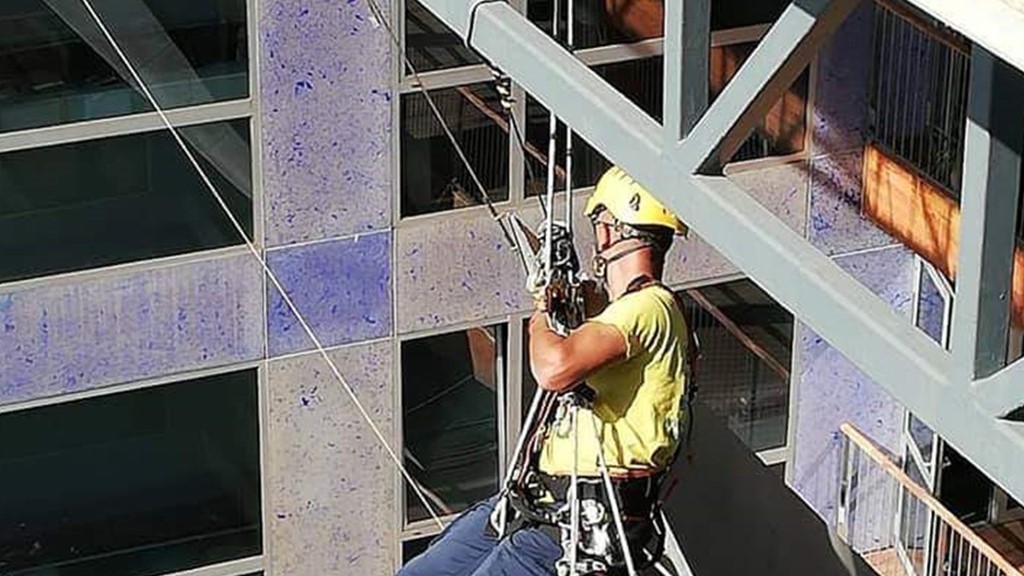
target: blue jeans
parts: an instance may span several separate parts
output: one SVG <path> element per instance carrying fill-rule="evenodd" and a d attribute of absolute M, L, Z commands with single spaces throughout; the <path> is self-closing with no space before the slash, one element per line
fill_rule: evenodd
<path fill-rule="evenodd" d="M 496 500 L 491 499 L 479 503 L 458 517 L 429 547 L 426 551 L 403 567 L 396 576 L 550 576 L 555 574 L 554 564 L 562 555 L 562 549 L 550 536 L 539 530 L 531 528 L 522 529 L 499 541 L 485 531 Z"/>

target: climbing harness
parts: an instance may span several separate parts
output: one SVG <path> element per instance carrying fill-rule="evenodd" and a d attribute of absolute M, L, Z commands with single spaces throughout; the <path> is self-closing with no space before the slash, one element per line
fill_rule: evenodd
<path fill-rule="evenodd" d="M 492 525 L 502 537 L 527 522 L 553 527 L 565 553 L 556 566 L 560 576 L 575 576 L 624 568 L 630 576 L 637 575 L 637 563 L 634 559 L 626 526 L 638 518 L 650 524 L 657 540 L 665 531 L 652 516 L 657 503 L 661 478 L 613 480 L 602 450 L 598 450 L 599 478 L 581 477 L 578 473 L 578 460 L 574 458 L 573 472 L 568 479 L 547 477 L 537 472 L 533 458 L 545 433 L 571 433 L 578 448 L 580 429 L 580 413 L 593 401 L 585 384 L 568 393 L 557 394 L 538 389 L 502 486 Z M 542 290 L 547 304 L 547 321 L 555 332 L 565 335 L 585 321 L 579 260 L 573 243 L 572 206 L 572 131 L 567 129 L 564 221 L 555 219 L 555 146 L 558 122 L 553 113 L 550 120 L 547 186 L 543 225 L 536 234 L 514 215 L 500 216 L 476 173 L 405 53 L 399 50 L 404 64 L 416 79 L 429 106 L 469 174 L 481 198 L 511 246 L 519 252 L 533 289 Z M 129 59 L 88 0 L 80 0 L 128 72 L 132 83 L 142 92 L 261 267 L 270 284 L 275 288 L 376 438 L 437 525 L 444 526 L 429 499 L 402 462 L 280 282 L 187 145 Z M 512 130 L 522 147 L 526 147 L 512 111 L 511 82 L 496 70 L 496 84 Z M 386 29 L 395 45 L 401 46 L 398 36 L 375 0 L 367 0 L 375 19 Z M 573 49 L 573 0 L 568 0 L 567 48 Z M 601 432 L 595 419 L 591 430 L 601 446 Z M 555 1 L 553 32 L 558 36 L 558 5 Z M 656 560 L 661 552 L 657 547 L 645 562 Z"/>

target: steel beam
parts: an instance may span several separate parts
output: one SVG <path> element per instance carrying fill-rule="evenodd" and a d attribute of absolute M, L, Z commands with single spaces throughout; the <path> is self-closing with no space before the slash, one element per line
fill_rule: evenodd
<path fill-rule="evenodd" d="M 951 339 L 957 379 L 966 383 L 992 375 L 1006 365 L 1009 332 L 1010 302 L 1018 196 L 1021 179 L 1021 150 L 1024 145 L 1024 76 L 982 48 L 972 48 L 961 202 L 960 236 Z M 1024 404 L 1024 387 L 1019 395 L 1019 403 Z"/>
<path fill-rule="evenodd" d="M 732 156 L 803 71 L 821 46 L 857 6 L 861 0 L 795 0 L 787 8 L 720 94 L 686 140 L 680 144 L 677 158 L 690 171 L 712 172 Z"/>
<path fill-rule="evenodd" d="M 481 3 L 475 0 L 421 0 L 431 10 L 456 29 L 467 30 L 470 13 L 477 7 L 471 46 L 513 78 L 612 161 L 623 167 L 683 218 L 693 229 L 877 383 L 909 408 L 1015 497 L 1024 499 L 1024 470 L 1016 456 L 1024 454 L 1024 435 L 1012 425 L 996 420 L 977 406 L 966 387 L 952 385 L 952 357 L 734 183 L 724 178 L 693 175 L 694 158 L 708 158 L 709 149 L 693 149 L 693 155 L 680 159 L 680 149 L 665 150 L 662 129 L 644 113 L 503 2 Z M 767 84 L 785 64 L 762 70 L 761 84 Z M 744 83 L 750 98 L 764 91 L 753 89 L 756 78 L 751 76 Z M 845 10 L 852 9 L 853 0 L 834 0 Z M 749 106 L 734 105 L 737 120 Z M 718 121 L 723 135 L 731 128 Z M 825 30 L 811 24 L 807 30 Z M 836 14 L 825 7 L 821 14 Z M 795 51 L 804 43 L 796 40 Z"/>
<path fill-rule="evenodd" d="M 962 0 L 907 0 L 912 4 L 954 29 L 968 37 L 971 41 L 984 47 L 989 51 L 1020 70 L 1024 70 L 1024 42 L 1021 42 L 1021 30 L 1024 30 L 1024 8 L 1018 0 L 971 0 L 968 5 Z"/>
<path fill-rule="evenodd" d="M 994 416 L 1003 417 L 1024 405 L 1024 366 L 1024 360 L 1018 360 L 992 376 L 975 381 L 971 386 L 973 390 L 976 402 L 988 413 Z"/>
<path fill-rule="evenodd" d="M 666 145 L 675 145 L 690 132 L 707 108 L 708 96 L 710 49 L 710 0 L 680 0 L 666 3 L 665 10 L 663 126 Z"/>

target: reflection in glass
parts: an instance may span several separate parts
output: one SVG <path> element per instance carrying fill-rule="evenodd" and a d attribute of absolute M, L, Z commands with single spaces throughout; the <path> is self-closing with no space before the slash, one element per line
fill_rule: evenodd
<path fill-rule="evenodd" d="M 159 131 L 0 154 L 0 269 L 0 282 L 148 259 L 237 244 L 243 241 L 168 131 Z M 250 236 L 252 228 L 251 163 L 248 120 L 189 127 L 181 130 L 215 186 Z"/>
<path fill-rule="evenodd" d="M 612 22 L 608 15 L 605 2 L 597 1 L 578 1 L 573 3 L 575 11 L 575 21 L 574 48 L 580 49 L 617 43 L 629 42 L 633 40 L 628 34 L 619 30 Z M 528 0 L 528 18 L 539 28 L 550 36 L 552 34 L 553 14 L 556 0 Z M 558 25 L 560 37 L 565 38 L 568 21 L 566 12 L 567 8 L 565 0 L 558 0 L 560 16 Z M 646 2 L 644 8 L 657 6 L 652 2 Z"/>
<path fill-rule="evenodd" d="M 250 370 L 0 415 L 0 547 L 0 573 L 38 576 L 143 576 L 170 573 L 261 553 L 259 442 L 256 370 Z"/>
<path fill-rule="evenodd" d="M 640 2 L 630 1 L 603 2 L 599 0 L 575 1 L 575 47 L 579 49 L 619 43 L 626 43 L 648 38 L 657 38 L 663 35 L 663 2 L 657 1 Z M 715 0 L 711 5 L 710 25 L 713 31 L 718 31 L 749 26 L 773 24 L 788 4 L 788 0 L 761 0 L 754 2 L 747 0 Z M 528 19 L 551 36 L 554 0 L 528 0 Z M 567 24 L 566 3 L 562 0 L 559 6 L 560 14 L 559 25 L 560 35 L 564 37 Z M 629 13 L 627 18 L 616 18 L 616 14 Z"/>
<path fill-rule="evenodd" d="M 522 386 L 521 409 L 522 422 L 525 423 L 535 394 L 538 388 L 538 384 L 534 377 L 530 366 L 529 351 L 529 319 L 523 320 L 523 348 L 521 372 L 522 374 Z"/>
<path fill-rule="evenodd" d="M 699 400 L 725 419 L 731 430 L 754 452 L 786 445 L 789 402 L 789 377 L 794 317 L 748 279 L 700 288 L 698 292 L 712 309 L 700 304 L 687 293 L 682 295 L 687 307 L 689 321 L 696 330 L 702 346 Z M 760 357 L 754 348 L 773 360 L 774 367 Z M 729 321 L 725 324 L 716 317 L 716 313 Z"/>
<path fill-rule="evenodd" d="M 401 212 L 404 217 L 481 204 L 480 192 L 422 93 L 414 93 L 401 96 Z M 480 84 L 433 91 L 431 95 L 492 201 L 496 202 L 508 200 L 509 138 L 499 97 L 492 84 Z"/>
<path fill-rule="evenodd" d="M 660 121 L 662 114 L 662 57 L 654 57 L 598 66 L 594 69 L 598 74 L 656 120 Z M 530 168 L 535 179 L 527 182 L 526 196 L 538 195 L 546 191 L 546 164 L 549 134 L 549 111 L 532 97 L 528 97 L 526 109 L 527 118 L 526 137 L 529 146 L 526 155 L 530 163 Z M 599 178 L 611 165 L 607 159 L 576 134 L 574 138 L 573 167 L 573 185 L 576 189 L 595 185 Z M 559 122 L 556 143 L 556 161 L 559 168 L 556 179 L 558 191 L 564 188 L 565 146 L 565 125 Z"/>
<path fill-rule="evenodd" d="M 920 275 L 920 279 L 916 325 L 937 343 L 943 344 L 944 327 L 946 315 L 946 302 L 938 288 L 933 281 L 931 275 L 922 268 Z"/>
<path fill-rule="evenodd" d="M 935 433 L 925 424 L 912 414 L 910 414 L 908 423 L 910 435 L 922 457 L 924 465 L 928 466 L 932 464 L 933 451 L 935 439 Z"/>
<path fill-rule="evenodd" d="M 406 540 L 402 542 L 402 565 L 406 564 L 427 550 L 427 549 L 436 536 L 432 535 L 411 540 Z"/>
<path fill-rule="evenodd" d="M 79 0 L 6 0 L 0 3 L 0 132 L 149 111 L 151 107 L 133 87 L 130 74 Z M 245 0 L 92 0 L 96 10 L 164 109 L 247 97 L 249 92 L 246 7 Z"/>
<path fill-rule="evenodd" d="M 482 61 L 475 51 L 467 48 L 464 41 L 416 0 L 405 0 L 405 37 L 406 53 L 410 62 L 417 72 L 422 72 L 478 64 Z"/>
<path fill-rule="evenodd" d="M 505 375 L 500 367 L 505 353 L 505 328 L 501 326 L 483 327 L 404 342 L 401 347 L 403 424 L 406 466 L 428 496 L 434 509 L 442 515 L 456 513 L 491 494 L 497 489 L 498 461 L 497 407 L 499 390 L 503 385 Z M 411 487 L 406 488 L 406 515 L 409 522 L 430 518 L 429 514 Z"/>

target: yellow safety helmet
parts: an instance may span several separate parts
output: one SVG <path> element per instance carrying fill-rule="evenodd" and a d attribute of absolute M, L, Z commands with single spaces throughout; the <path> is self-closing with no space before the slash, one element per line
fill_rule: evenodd
<path fill-rule="evenodd" d="M 669 228 L 679 235 L 684 236 L 688 235 L 688 227 L 673 213 L 619 167 L 613 166 L 600 179 L 585 208 L 585 215 L 592 219 L 598 214 L 601 208 L 607 209 L 618 221 L 631 226 L 657 226 Z"/>

